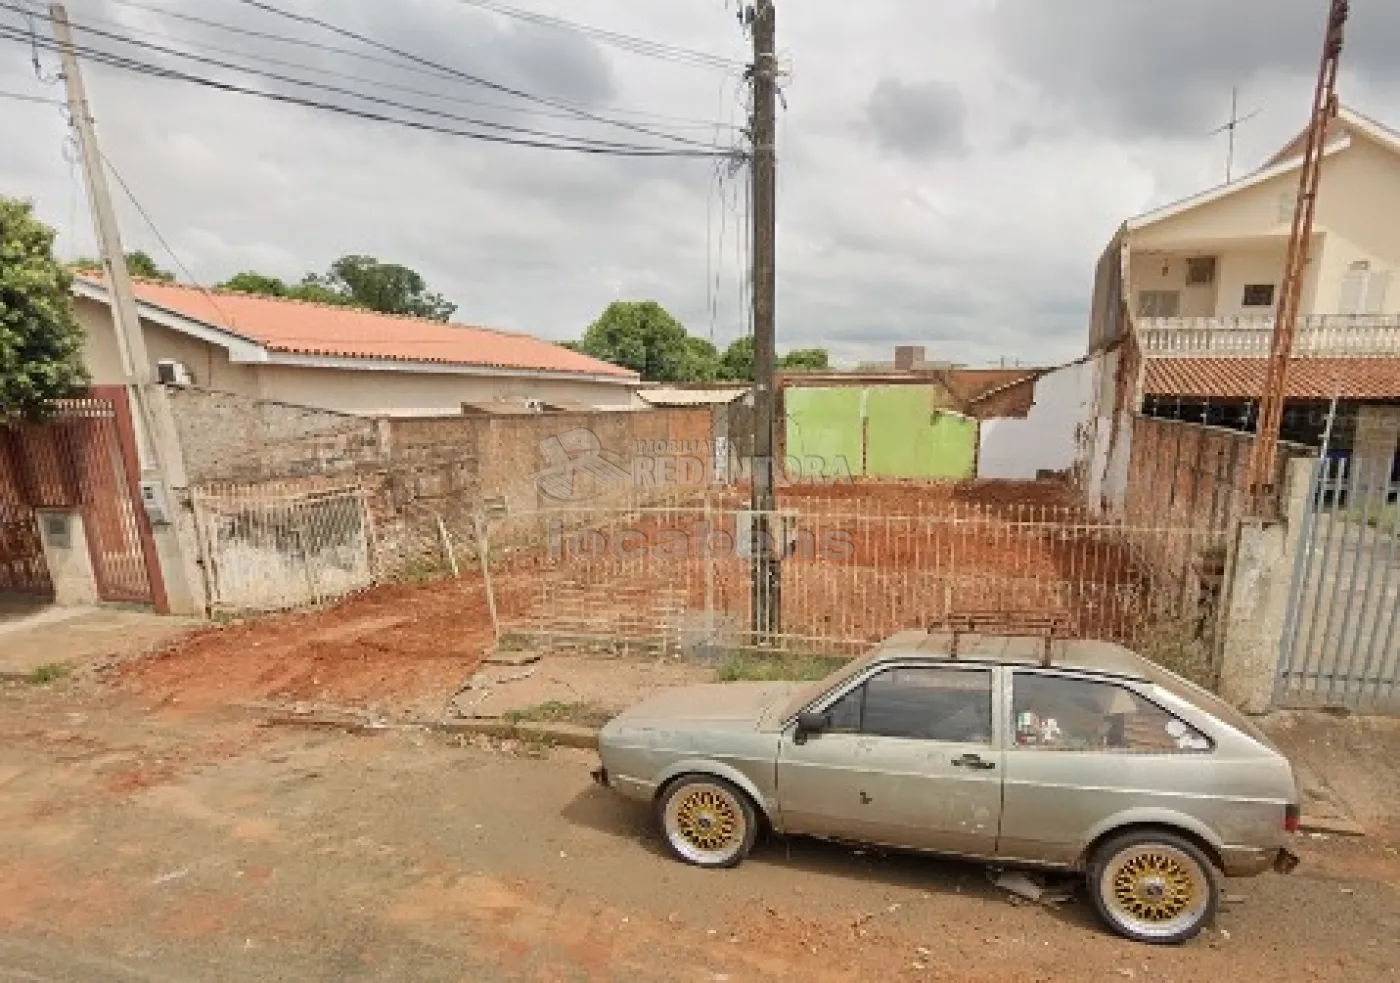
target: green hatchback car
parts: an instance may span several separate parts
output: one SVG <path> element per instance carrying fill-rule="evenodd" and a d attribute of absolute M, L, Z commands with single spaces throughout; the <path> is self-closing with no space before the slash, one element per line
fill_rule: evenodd
<path fill-rule="evenodd" d="M 1287 847 L 1299 819 L 1297 784 L 1289 762 L 1248 720 L 1219 698 L 1116 644 L 1092 641 L 1039 642 L 1029 638 L 908 632 L 896 634 L 868 655 L 815 684 L 723 683 L 662 691 L 611 720 L 600 733 L 598 781 L 630 797 L 654 804 L 667 845 L 679 859 L 704 867 L 734 867 L 748 854 L 762 825 L 772 831 L 969 858 L 997 864 L 1083 872 L 1096 910 L 1113 930 L 1138 941 L 1173 944 L 1193 937 L 1211 920 L 1220 902 L 1220 877 L 1291 871 L 1298 861 Z"/>

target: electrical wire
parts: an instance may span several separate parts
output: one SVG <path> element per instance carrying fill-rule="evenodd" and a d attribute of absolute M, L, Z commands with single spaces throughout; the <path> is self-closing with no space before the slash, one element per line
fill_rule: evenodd
<path fill-rule="evenodd" d="M 448 72 L 462 79 L 484 87 L 536 103 L 572 112 L 582 118 L 638 132 L 652 137 L 700 147 L 713 147 L 703 143 L 597 114 L 557 100 L 540 96 L 447 66 L 395 47 L 348 29 L 311 16 L 289 12 L 258 0 L 233 0 L 239 3 L 285 19 L 314 26 L 397 56 L 412 62 Z"/>
<path fill-rule="evenodd" d="M 486 128 L 554 139 L 569 139 L 585 145 L 633 150 L 640 149 L 637 145 L 598 140 L 566 134 L 557 134 L 525 127 L 464 116 L 445 111 L 416 106 L 335 86 L 239 65 L 120 35 L 73 21 L 73 26 L 88 34 L 151 51 L 282 83 L 362 100 L 373 104 Z M 12 4 L 0 2 L 0 8 L 16 10 Z"/>
<path fill-rule="evenodd" d="M 240 50 L 195 42 L 185 38 L 161 35 L 164 40 L 180 44 L 197 52 L 231 55 L 248 61 L 293 69 L 327 77 L 370 84 L 376 88 L 390 90 L 437 100 L 511 112 L 520 112 L 521 108 L 456 95 L 366 78 L 364 76 L 315 67 L 304 63 L 246 53 Z M 718 121 L 694 120 L 670 125 L 683 128 L 720 130 L 726 125 Z M 528 110 L 531 116 L 578 121 L 574 114 L 545 110 Z M 99 23 L 131 31 L 131 26 L 122 22 L 98 17 L 84 17 L 84 24 Z M 234 66 L 236 70 L 247 71 L 246 66 Z M 74 24 L 81 29 L 89 29 L 82 25 Z M 433 78 L 442 78 L 434 73 Z"/>
<path fill-rule="evenodd" d="M 422 131 L 508 145 L 610 156 L 701 158 L 730 157 L 739 151 L 675 149 L 627 145 L 605 146 L 600 142 L 546 133 L 547 139 L 531 139 L 462 130 L 314 100 L 282 93 L 264 91 L 161 67 L 110 52 L 74 45 L 75 49 L 94 62 L 136 73 L 164 79 L 184 82 L 221 91 L 246 95 L 271 101 L 311 108 L 359 119 L 393 124 Z M 0 40 L 28 41 L 23 33 L 5 25 L 0 25 Z M 43 50 L 59 51 L 57 44 L 40 41 Z M 555 142 L 555 138 L 572 142 Z"/>
<path fill-rule="evenodd" d="M 0 91 L 0 98 L 39 104 L 59 106 L 65 105 L 62 100 L 6 91 Z"/>
<path fill-rule="evenodd" d="M 459 81 L 451 72 L 423 67 L 352 50 L 346 47 L 324 44 L 306 39 L 275 34 L 223 23 L 131 0 L 105 0 L 111 4 L 202 26 L 217 30 L 333 54 L 438 80 Z M 708 128 L 718 125 L 716 121 L 619 107 L 607 107 L 610 114 L 652 119 L 662 122 Z M 517 108 L 499 103 L 476 102 L 455 96 L 456 101 L 509 111 L 521 111 Z M 89 16 L 84 20 L 131 29 L 129 25 L 123 22 Z M 572 112 L 555 114 L 531 109 L 534 115 L 573 119 L 578 117 Z M 198 48 L 232 54 L 231 50 L 195 44 L 184 39 L 171 38 Z M 564 99 L 558 99 L 565 105 L 577 108 L 590 108 Z M 273 61 L 244 54 L 245 59 Z M 306 70 L 313 70 L 308 66 L 301 66 Z"/>
<path fill-rule="evenodd" d="M 584 35 L 596 41 L 635 53 L 701 67 L 730 70 L 745 67 L 742 63 L 710 53 L 597 28 L 553 16 L 526 10 L 490 0 L 456 0 L 461 4 L 468 5 L 538 25 L 566 30 Z"/>
<path fill-rule="evenodd" d="M 202 293 L 215 309 L 223 321 L 223 327 L 233 333 L 238 333 L 231 318 L 219 305 L 215 295 L 195 277 L 166 239 L 154 221 L 110 159 L 98 148 L 97 152 L 103 163 L 152 232 L 159 243 L 190 283 Z"/>

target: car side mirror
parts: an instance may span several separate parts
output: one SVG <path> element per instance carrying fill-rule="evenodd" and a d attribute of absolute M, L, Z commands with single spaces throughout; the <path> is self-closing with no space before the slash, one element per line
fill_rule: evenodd
<path fill-rule="evenodd" d="M 820 734 L 829 728 L 831 720 L 828 714 L 816 712 L 802 712 L 797 719 L 797 724 L 794 736 L 795 741 L 800 744 L 805 743 L 808 737 L 813 734 Z"/>

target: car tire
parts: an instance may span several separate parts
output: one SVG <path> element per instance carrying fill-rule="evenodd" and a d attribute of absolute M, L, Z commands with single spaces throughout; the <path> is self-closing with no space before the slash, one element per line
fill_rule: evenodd
<path fill-rule="evenodd" d="M 739 864 L 749 853 L 755 841 L 759 826 L 757 812 L 747 794 L 730 782 L 711 775 L 688 775 L 673 781 L 658 799 L 657 812 L 663 836 L 669 850 L 679 860 L 704 868 L 730 868 Z"/>
<path fill-rule="evenodd" d="M 1087 872 L 1088 889 L 1099 916 L 1115 932 L 1134 941 L 1164 945 L 1179 944 L 1196 936 L 1215 917 L 1219 904 L 1219 877 L 1212 861 L 1198 845 L 1185 836 L 1162 830 L 1147 829 L 1127 832 L 1104 843 L 1092 855 Z"/>

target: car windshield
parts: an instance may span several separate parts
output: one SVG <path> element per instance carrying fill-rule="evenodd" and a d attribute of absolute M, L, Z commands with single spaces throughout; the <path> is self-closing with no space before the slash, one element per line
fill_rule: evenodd
<path fill-rule="evenodd" d="M 779 720 L 786 720 L 795 716 L 807 707 L 813 700 L 832 689 L 842 682 L 851 678 L 866 668 L 881 654 L 878 651 L 855 659 L 829 676 L 819 681 L 811 683 L 798 690 L 782 710 Z"/>

